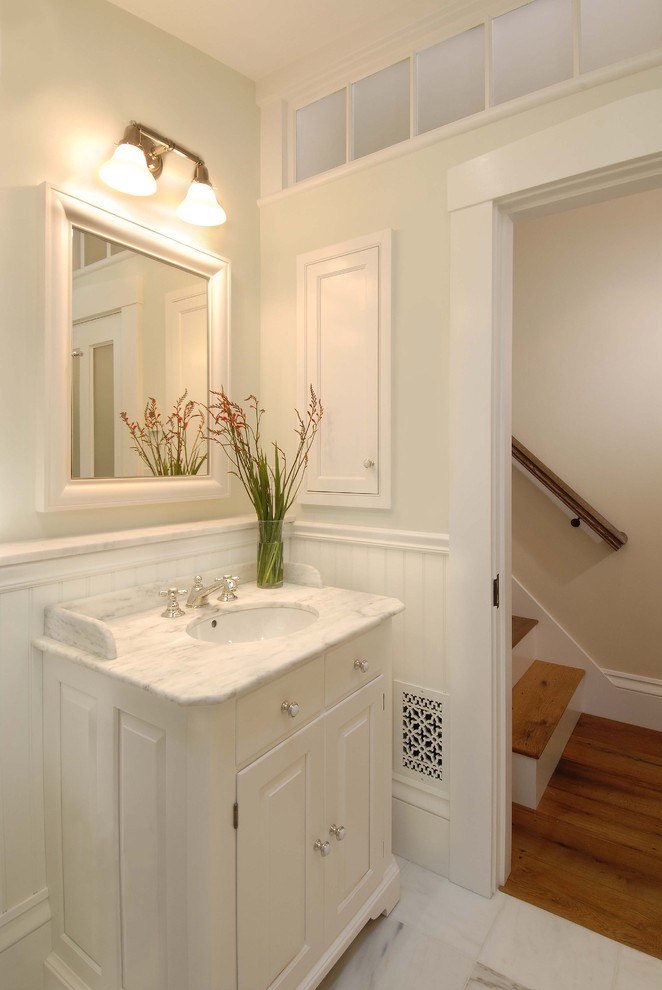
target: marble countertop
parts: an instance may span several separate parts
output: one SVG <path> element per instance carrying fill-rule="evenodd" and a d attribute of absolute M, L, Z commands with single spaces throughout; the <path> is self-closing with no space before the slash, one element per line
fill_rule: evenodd
<path fill-rule="evenodd" d="M 149 585 L 46 607 L 44 633 L 33 641 L 41 651 L 63 657 L 182 705 L 212 705 L 246 692 L 342 642 L 369 629 L 405 608 L 397 599 L 310 583 L 293 583 L 298 579 L 310 582 L 311 568 L 293 568 L 281 589 L 259 589 L 254 582 L 240 583 L 237 601 L 226 604 L 216 603 L 202 609 L 184 609 L 185 615 L 174 619 L 162 617 L 166 602 L 158 595 L 163 585 Z M 295 604 L 318 613 L 317 619 L 304 629 L 274 639 L 230 644 L 209 643 L 190 636 L 186 628 L 202 619 L 209 619 L 224 612 L 258 605 L 283 606 Z M 192 578 L 183 578 L 179 587 L 190 587 Z"/>

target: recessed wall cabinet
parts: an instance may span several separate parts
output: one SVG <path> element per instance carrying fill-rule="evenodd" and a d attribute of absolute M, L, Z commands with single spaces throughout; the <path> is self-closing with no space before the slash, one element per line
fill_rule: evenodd
<path fill-rule="evenodd" d="M 399 893 L 398 871 L 391 854 L 390 761 L 390 620 L 386 621 L 221 704 L 177 704 L 47 651 L 44 666 L 48 882 L 53 914 L 53 950 L 46 964 L 45 990 L 119 990 L 313 990 L 368 919 L 393 908 Z"/>
<path fill-rule="evenodd" d="M 298 259 L 299 380 L 302 406 L 306 407 L 308 389 L 311 384 L 325 407 L 318 440 L 311 451 L 304 489 L 300 497 L 303 502 L 327 505 L 390 508 L 391 470 L 391 368 L 390 345 L 391 281 L 391 232 L 387 230 L 301 255 Z"/>

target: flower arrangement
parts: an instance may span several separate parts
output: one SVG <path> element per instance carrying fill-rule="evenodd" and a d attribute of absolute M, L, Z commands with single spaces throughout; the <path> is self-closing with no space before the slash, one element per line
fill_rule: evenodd
<path fill-rule="evenodd" d="M 263 448 L 260 434 L 262 417 L 265 411 L 254 394 L 247 397 L 248 413 L 238 404 L 230 399 L 223 389 L 210 392 L 214 400 L 206 409 L 209 417 L 209 438 L 222 445 L 234 467 L 233 473 L 240 479 L 256 511 L 260 529 L 260 542 L 258 548 L 258 586 L 276 587 L 283 583 L 282 526 L 284 518 L 300 489 L 309 453 L 322 419 L 323 407 L 311 385 L 309 403 L 304 417 L 296 410 L 298 444 L 290 462 L 277 442 L 272 442 L 270 456 Z"/>
<path fill-rule="evenodd" d="M 130 421 L 126 412 L 122 411 L 120 415 L 130 432 L 133 443 L 132 447 L 154 476 L 164 476 L 197 475 L 207 459 L 207 438 L 204 433 L 205 416 L 195 401 L 187 399 L 187 390 L 174 403 L 173 412 L 163 421 L 154 397 L 149 397 L 144 410 L 144 425 Z M 190 426 L 193 437 L 187 432 Z"/>

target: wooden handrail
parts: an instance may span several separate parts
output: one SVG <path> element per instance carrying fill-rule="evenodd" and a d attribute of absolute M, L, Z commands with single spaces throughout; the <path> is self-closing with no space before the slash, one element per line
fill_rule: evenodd
<path fill-rule="evenodd" d="M 628 536 L 619 530 L 565 483 L 513 436 L 512 441 L 512 457 L 557 498 L 569 508 L 576 518 L 584 522 L 603 540 L 616 551 L 627 542 Z"/>

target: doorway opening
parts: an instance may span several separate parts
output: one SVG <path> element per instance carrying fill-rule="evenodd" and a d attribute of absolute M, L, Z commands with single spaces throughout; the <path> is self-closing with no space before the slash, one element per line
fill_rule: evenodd
<path fill-rule="evenodd" d="M 510 599 L 511 566 L 510 469 L 512 427 L 510 365 L 512 322 L 513 220 L 614 197 L 614 192 L 640 192 L 660 185 L 662 173 L 662 140 L 653 125 L 662 112 L 662 92 L 649 91 L 604 106 L 449 171 L 449 207 L 451 214 L 451 365 L 450 418 L 452 474 L 451 491 L 452 584 L 449 593 L 449 611 L 453 618 L 449 639 L 453 709 L 451 736 L 453 771 L 451 782 L 450 879 L 489 897 L 509 874 L 511 850 Z M 499 610 L 491 606 L 491 588 L 497 573 L 503 592 Z"/>

